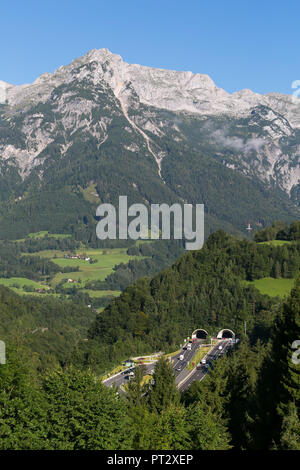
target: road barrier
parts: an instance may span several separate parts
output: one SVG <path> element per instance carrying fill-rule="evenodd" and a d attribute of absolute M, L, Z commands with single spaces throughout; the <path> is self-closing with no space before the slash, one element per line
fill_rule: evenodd
<path fill-rule="evenodd" d="M 177 388 L 179 389 L 191 376 L 195 371 L 197 367 L 198 363 L 191 371 L 182 381 L 177 384 Z M 201 360 L 206 359 L 207 356 L 209 355 L 216 345 L 215 343 L 211 348 Z"/>

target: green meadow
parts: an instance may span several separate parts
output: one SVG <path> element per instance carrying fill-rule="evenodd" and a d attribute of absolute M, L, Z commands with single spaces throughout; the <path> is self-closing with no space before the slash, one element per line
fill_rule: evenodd
<path fill-rule="evenodd" d="M 44 295 L 36 292 L 29 292 L 25 290 L 24 291 L 24 286 L 29 287 L 35 290 L 42 288 L 46 290 L 50 287 L 46 285 L 26 278 L 11 277 L 13 278 L 0 278 L 0 284 L 10 288 L 16 292 L 16 293 L 30 295 Z"/>
<path fill-rule="evenodd" d="M 80 287 L 84 287 L 87 282 L 93 280 L 99 280 L 104 281 L 107 276 L 112 273 L 115 266 L 121 263 L 127 264 L 129 260 L 137 258 L 142 259 L 141 257 L 129 256 L 126 252 L 126 248 L 116 248 L 114 249 L 84 249 L 76 251 L 76 255 L 83 254 L 87 257 L 90 257 L 96 263 L 91 263 L 82 259 L 72 259 L 63 257 L 68 253 L 57 250 L 46 250 L 33 254 L 26 253 L 26 255 L 34 255 L 38 254 L 40 257 L 44 257 L 52 259 L 52 261 L 62 268 L 70 267 L 74 268 L 78 267 L 80 271 L 76 272 L 57 273 L 50 283 L 53 287 L 64 279 L 70 278 L 77 281 L 81 280 Z M 70 285 L 66 283 L 65 285 Z"/>
<path fill-rule="evenodd" d="M 258 279 L 251 282 L 247 282 L 247 284 L 251 284 L 255 286 L 261 293 L 273 297 L 277 296 L 282 298 L 283 297 L 289 295 L 292 288 L 294 284 L 294 279 L 290 279 L 280 278 L 277 279 L 269 277 L 265 277 L 267 278 Z"/>
<path fill-rule="evenodd" d="M 127 255 L 127 248 L 101 249 L 91 249 L 83 246 L 75 252 L 56 250 L 43 250 L 33 253 L 23 253 L 24 256 L 37 256 L 50 259 L 62 269 L 69 267 L 74 268 L 79 268 L 79 271 L 61 272 L 57 273 L 51 280 L 37 282 L 24 278 L 0 278 L 0 283 L 12 289 L 19 294 L 38 295 L 44 295 L 35 291 L 40 288 L 46 289 L 53 288 L 63 280 L 71 279 L 78 282 L 74 284 L 65 282 L 63 287 L 74 287 L 83 292 L 88 293 L 90 297 L 97 298 L 108 296 L 119 296 L 121 291 L 113 291 L 109 290 L 97 291 L 84 289 L 87 282 L 97 280 L 104 281 L 108 275 L 112 273 L 115 266 L 121 263 L 127 264 L 131 259 L 143 259 L 140 257 Z M 31 233 L 25 238 L 16 241 L 21 242 L 25 240 L 42 238 L 47 236 L 55 238 L 65 238 L 71 235 L 66 234 L 51 234 L 47 231 L 39 231 L 41 232 Z M 82 255 L 86 258 L 91 258 L 93 263 L 84 259 L 77 259 L 65 258 L 66 255 L 71 256 L 76 255 Z M 28 292 L 25 287 L 30 287 L 33 292 Z M 49 293 L 49 295 L 59 296 L 60 294 Z"/>
<path fill-rule="evenodd" d="M 11 278 L 0 278 L 0 284 L 10 287 L 14 285 L 19 286 L 19 288 L 23 287 L 24 286 L 32 287 L 36 289 L 41 288 L 46 288 L 46 286 L 42 284 L 32 280 L 30 280 L 26 278 L 13 277 Z"/>
<path fill-rule="evenodd" d="M 38 239 L 43 238 L 47 236 L 51 238 L 57 238 L 55 239 L 63 238 L 67 238 L 71 236 L 70 234 L 51 234 L 47 231 L 41 231 L 39 232 L 31 233 L 26 236 L 26 238 L 15 240 L 17 242 L 23 242 L 27 239 Z"/>
<path fill-rule="evenodd" d="M 266 245 L 281 246 L 293 243 L 291 241 L 281 240 L 271 240 L 269 241 L 261 242 L 258 244 L 262 245 Z"/>
<path fill-rule="evenodd" d="M 91 298 L 99 298 L 103 297 L 110 296 L 118 297 L 121 293 L 121 291 L 103 290 L 98 290 L 82 289 L 81 291 L 84 293 L 88 293 Z"/>
<path fill-rule="evenodd" d="M 78 271 L 60 272 L 55 275 L 50 281 L 38 283 L 25 278 L 18 278 L 0 279 L 0 284 L 3 284 L 11 288 L 20 294 L 44 295 L 36 292 L 28 292 L 24 286 L 31 287 L 33 291 L 42 288 L 46 289 L 53 288 L 63 280 L 71 279 L 78 282 L 74 283 L 65 282 L 63 287 L 75 287 L 95 298 L 99 298 L 105 296 L 120 296 L 120 291 L 98 291 L 83 289 L 88 282 L 97 280 L 104 281 L 113 271 L 114 267 L 122 263 L 126 264 L 133 259 L 141 259 L 143 257 L 127 255 L 127 248 L 101 249 L 90 249 L 83 246 L 74 252 L 55 250 L 42 250 L 38 252 L 30 253 L 23 253 L 24 256 L 37 256 L 50 259 L 62 269 L 69 268 L 78 268 Z M 69 237 L 72 235 L 66 234 L 51 234 L 47 231 L 40 231 L 28 235 L 24 238 L 15 241 L 21 242 L 30 239 L 41 239 L 47 236 L 56 239 Z M 77 259 L 65 258 L 66 255 L 71 256 L 76 255 L 82 255 L 86 258 L 91 258 L 93 263 L 84 259 Z M 93 185 L 89 190 L 92 196 L 94 196 L 95 189 Z M 142 239 L 136 243 L 145 243 Z M 54 293 L 50 295 L 60 295 Z"/>
<path fill-rule="evenodd" d="M 92 204 L 100 204 L 100 199 L 96 189 L 96 185 L 93 183 L 86 187 L 85 189 L 81 188 L 81 193 L 82 191 L 83 196 L 86 200 Z"/>

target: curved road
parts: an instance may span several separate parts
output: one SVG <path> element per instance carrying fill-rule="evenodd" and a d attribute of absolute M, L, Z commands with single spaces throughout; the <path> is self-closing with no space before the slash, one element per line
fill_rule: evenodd
<path fill-rule="evenodd" d="M 230 340 L 223 340 L 216 344 L 206 357 L 206 365 L 202 365 L 194 370 L 192 374 L 183 382 L 178 387 L 180 391 L 184 391 L 191 386 L 193 382 L 197 381 L 201 381 L 206 375 L 209 372 L 210 364 L 219 357 L 223 355 L 231 344 L 232 344 Z M 220 345 L 222 346 L 222 350 L 218 350 Z"/>
<path fill-rule="evenodd" d="M 208 367 L 203 367 L 195 369 L 193 372 L 186 369 L 186 367 L 191 361 L 201 345 L 201 340 L 191 345 L 191 350 L 187 350 L 187 346 L 184 346 L 182 350 L 177 354 L 171 357 L 176 378 L 175 381 L 180 391 L 184 391 L 196 380 L 200 381 L 204 378 L 208 371 Z M 108 387 L 116 386 L 120 392 L 122 391 L 121 386 L 129 382 L 129 371 L 134 369 L 128 369 L 102 382 L 103 384 Z M 231 343 L 229 339 L 227 340 L 222 340 L 215 345 L 206 356 L 207 363 L 209 363 L 216 359 L 218 356 L 223 354 Z M 146 374 L 150 374 L 153 373 L 156 362 L 148 364 L 144 364 L 146 369 Z M 180 360 L 180 355 L 184 356 L 184 360 Z M 219 350 L 220 343 L 222 346 L 222 350 Z"/>

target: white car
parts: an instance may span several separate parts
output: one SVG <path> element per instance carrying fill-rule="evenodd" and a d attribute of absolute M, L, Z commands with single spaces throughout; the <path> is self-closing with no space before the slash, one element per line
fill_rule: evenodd
<path fill-rule="evenodd" d="M 221 350 L 222 350 L 222 346 L 219 346 L 218 349 Z"/>
<path fill-rule="evenodd" d="M 201 364 L 206 364 L 206 359 L 202 359 L 201 362 Z"/>

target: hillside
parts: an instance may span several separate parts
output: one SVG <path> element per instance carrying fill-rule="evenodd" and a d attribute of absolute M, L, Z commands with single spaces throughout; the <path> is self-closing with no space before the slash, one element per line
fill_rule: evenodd
<path fill-rule="evenodd" d="M 87 307 L 84 302 L 77 301 L 76 303 L 65 299 L 59 299 L 48 296 L 41 298 L 30 296 L 26 297 L 18 295 L 10 289 L 0 285 L 0 339 L 6 343 L 8 350 L 14 350 L 19 347 L 26 350 L 32 367 L 36 367 L 40 370 L 48 370 L 64 364 L 73 349 L 80 340 L 84 339 L 88 328 L 95 317 L 95 312 Z"/>
<path fill-rule="evenodd" d="M 239 336 L 243 335 L 246 321 L 248 334 L 265 338 L 274 319 L 276 307 L 280 302 L 279 296 L 272 298 L 263 294 L 250 284 L 257 279 L 270 278 L 283 278 L 292 280 L 298 275 L 300 267 L 300 249 L 299 240 L 282 246 L 265 245 L 247 241 L 241 241 L 219 231 L 209 237 L 202 250 L 185 254 L 172 266 L 151 279 L 141 279 L 129 287 L 116 299 L 100 313 L 89 329 L 88 342 L 80 346 L 78 352 L 78 361 L 92 366 L 95 370 L 102 371 L 111 363 L 124 359 L 129 355 L 145 354 L 160 350 L 168 351 L 176 349 L 184 337 L 197 328 L 204 328 L 210 333 L 216 335 L 221 328 L 230 328 Z"/>
<path fill-rule="evenodd" d="M 53 299 L 23 299 L 4 287 L 0 288 L 1 325 L 0 336 L 7 341 L 7 363 L 0 366 L 0 449 L 97 450 L 190 450 L 299 450 L 299 364 L 292 360 L 292 344 L 300 332 L 299 310 L 300 278 L 296 279 L 290 295 L 283 300 L 262 295 L 254 287 L 244 287 L 244 282 L 278 273 L 290 280 L 299 273 L 300 261 L 299 239 L 280 245 L 241 241 L 219 231 L 209 237 L 202 251 L 187 253 L 171 267 L 152 279 L 144 279 L 129 288 L 93 321 L 88 309 L 70 302 L 58 302 Z M 155 365 L 152 385 L 144 382 L 143 366 L 137 368 L 134 379 L 128 383 L 127 395 L 118 396 L 115 389 L 103 386 L 98 373 L 129 354 L 157 347 L 173 348 L 177 340 L 196 327 L 203 326 L 211 333 L 226 323 L 241 338 L 236 347 L 215 362 L 205 380 L 195 382 L 181 395 L 176 388 L 174 370 L 163 357 Z M 285 232 L 294 233 L 294 223 Z M 247 321 L 247 335 L 242 329 Z M 89 334 L 84 336 L 90 323 Z"/>

